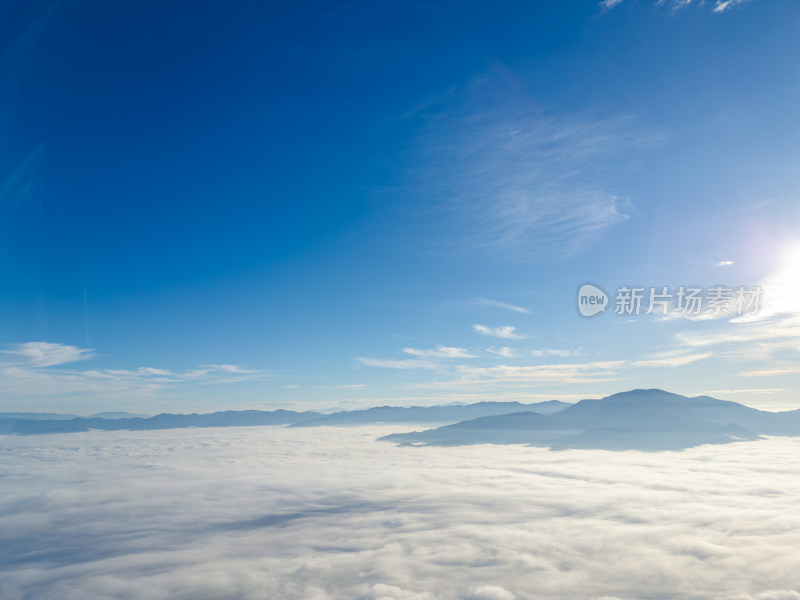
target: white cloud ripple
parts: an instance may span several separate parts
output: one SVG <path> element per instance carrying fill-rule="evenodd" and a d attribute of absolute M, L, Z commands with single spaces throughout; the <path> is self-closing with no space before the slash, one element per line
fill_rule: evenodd
<path fill-rule="evenodd" d="M 373 441 L 399 428 L 241 428 L 94 433 L 0 438 L 0 597 L 11 600 L 178 599 L 346 599 L 397 600 L 633 598 L 760 600 L 799 600 L 800 556 L 797 552 L 800 440 L 774 438 L 763 441 L 656 454 L 585 451 L 554 452 L 518 446 L 483 446 L 452 448 L 403 448 Z"/>

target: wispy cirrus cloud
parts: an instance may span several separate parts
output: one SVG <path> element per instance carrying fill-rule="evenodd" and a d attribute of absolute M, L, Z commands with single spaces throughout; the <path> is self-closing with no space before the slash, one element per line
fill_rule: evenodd
<path fill-rule="evenodd" d="M 704 395 L 718 395 L 741 394 L 769 394 L 782 393 L 788 391 L 784 388 L 759 388 L 757 389 L 731 389 L 711 390 L 703 392 Z"/>
<path fill-rule="evenodd" d="M 438 368 L 436 364 L 432 362 L 416 359 L 382 359 L 363 357 L 359 357 L 357 361 L 365 366 L 372 367 L 404 370 L 419 369 L 428 369 L 430 370 Z"/>
<path fill-rule="evenodd" d="M 461 365 L 454 370 L 458 378 L 448 381 L 440 381 L 422 385 L 422 387 L 441 388 L 480 386 L 496 386 L 500 385 L 508 387 L 538 385 L 536 384 L 606 382 L 620 379 L 620 372 L 626 365 L 626 361 L 593 361 L 585 363 L 541 365 L 502 365 L 490 367 L 476 367 Z"/>
<path fill-rule="evenodd" d="M 654 5 L 666 5 L 673 11 L 685 8 L 692 5 L 701 6 L 707 5 L 703 0 L 655 0 Z M 713 13 L 719 14 L 745 3 L 752 0 L 715 0 L 711 9 Z M 621 4 L 624 0 L 601 0 L 599 4 L 603 11 L 607 11 Z"/>
<path fill-rule="evenodd" d="M 677 368 L 709 358 L 712 354 L 701 352 L 687 353 L 679 348 L 644 357 L 640 359 L 590 360 L 579 362 L 560 362 L 548 364 L 504 364 L 489 366 L 460 364 L 448 370 L 442 370 L 439 374 L 448 377 L 433 381 L 412 384 L 415 388 L 445 390 L 471 390 L 479 388 L 484 389 L 507 390 L 523 387 L 540 386 L 544 389 L 554 385 L 596 383 L 626 380 L 642 368 Z M 542 356 L 554 356 L 562 359 L 582 355 L 579 350 L 542 352 Z M 511 358 L 517 356 L 510 347 L 508 355 L 489 348 L 489 352 Z"/>
<path fill-rule="evenodd" d="M 423 358 L 474 358 L 476 355 L 470 354 L 465 348 L 451 347 L 438 345 L 433 349 L 418 349 L 407 347 L 402 349 L 402 352 L 418 357 Z"/>
<path fill-rule="evenodd" d="M 490 327 L 478 324 L 471 326 L 475 332 L 485 336 L 516 340 L 526 339 L 528 337 L 516 332 L 516 327 L 510 326 Z"/>
<path fill-rule="evenodd" d="M 497 67 L 458 90 L 447 95 L 430 117 L 419 138 L 420 166 L 416 174 L 420 194 L 426 198 L 426 227 L 434 226 L 431 236 L 441 248 L 505 260 L 565 259 L 589 248 L 612 227 L 628 218 L 628 201 L 617 193 L 612 182 L 622 163 L 632 169 L 643 149 L 659 145 L 667 138 L 659 132 L 646 131 L 631 114 L 600 117 L 587 114 L 557 115 L 537 103 L 510 71 Z"/>
<path fill-rule="evenodd" d="M 739 317 L 724 316 L 718 319 L 706 321 L 708 326 L 703 328 L 699 327 L 700 321 L 694 329 L 680 331 L 675 334 L 676 343 L 682 348 L 696 348 L 715 349 L 715 352 L 731 357 L 747 358 L 751 360 L 773 358 L 779 353 L 788 351 L 800 357 L 800 314 L 782 313 L 774 313 L 770 311 L 764 311 L 759 315 Z"/>
<path fill-rule="evenodd" d="M 232 383 L 262 376 L 262 371 L 244 368 L 238 365 L 228 364 L 212 364 L 208 365 L 200 365 L 199 368 L 188 371 L 179 375 L 182 379 L 200 381 L 204 383 L 214 384 L 227 383 Z"/>
<path fill-rule="evenodd" d="M 708 353 L 694 353 L 690 354 L 682 353 L 667 353 L 640 360 L 632 361 L 632 366 L 637 367 L 678 367 L 686 365 L 709 358 L 712 355 Z"/>
<path fill-rule="evenodd" d="M 0 351 L 5 356 L 6 360 L 10 360 L 35 367 L 47 367 L 91 359 L 94 355 L 94 350 L 77 347 L 73 345 L 45 342 L 29 342 L 12 345 L 11 349 Z"/>
<path fill-rule="evenodd" d="M 537 349 L 531 351 L 531 355 L 537 357 L 554 356 L 561 357 L 578 356 L 581 354 L 580 349 Z"/>
<path fill-rule="evenodd" d="M 0 352 L 0 392 L 8 398 L 18 399 L 83 395 L 100 396 L 114 396 L 119 398 L 151 396 L 160 391 L 181 385 L 196 384 L 200 385 L 234 383 L 266 376 L 265 372 L 246 368 L 232 364 L 206 364 L 190 370 L 181 371 L 145 366 L 129 369 L 103 369 L 93 368 L 81 369 L 66 365 L 95 358 L 94 350 L 63 344 L 47 342 L 28 342 L 17 344 Z"/>
<path fill-rule="evenodd" d="M 504 347 L 496 348 L 491 346 L 486 349 L 488 353 L 504 357 L 511 358 L 518 357 L 519 355 L 515 350 L 509 347 Z"/>
<path fill-rule="evenodd" d="M 511 304 L 501 301 L 485 298 L 478 298 L 474 300 L 475 304 L 482 306 L 494 307 L 509 310 L 515 312 L 526 314 L 530 312 L 527 308 Z"/>
<path fill-rule="evenodd" d="M 757 312 L 741 314 L 718 314 L 706 319 L 694 320 L 692 328 L 678 331 L 673 335 L 676 352 L 703 352 L 739 361 L 743 364 L 739 375 L 768 377 L 786 375 L 794 372 L 800 358 L 800 305 L 797 301 L 800 288 L 797 283 L 797 275 L 800 271 L 800 244 L 795 243 L 787 246 L 779 260 L 780 266 L 758 284 L 761 291 Z"/>
<path fill-rule="evenodd" d="M 179 372 L 149 367 L 140 367 L 134 370 L 118 369 L 92 370 L 83 372 L 97 378 L 136 378 L 163 383 L 195 382 L 222 383 L 234 381 L 240 381 L 246 378 L 263 375 L 262 371 L 244 368 L 237 365 L 226 364 L 218 365 L 201 365 L 197 368 L 186 371 Z"/>
<path fill-rule="evenodd" d="M 752 0 L 716 0 L 713 9 L 713 13 L 720 13 L 725 11 L 731 8 L 745 3 Z"/>
<path fill-rule="evenodd" d="M 792 366 L 786 366 L 788 367 L 783 367 L 759 369 L 743 371 L 738 374 L 739 376 L 754 377 L 769 377 L 793 374 L 800 374 L 800 367 Z"/>

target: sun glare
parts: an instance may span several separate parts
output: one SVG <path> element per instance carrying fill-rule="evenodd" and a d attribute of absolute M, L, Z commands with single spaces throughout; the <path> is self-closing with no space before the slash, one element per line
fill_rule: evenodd
<path fill-rule="evenodd" d="M 764 292 L 763 309 L 770 314 L 785 313 L 800 314 L 800 243 L 795 243 L 788 247 L 781 262 L 781 266 L 775 274 L 767 278 L 762 285 Z"/>

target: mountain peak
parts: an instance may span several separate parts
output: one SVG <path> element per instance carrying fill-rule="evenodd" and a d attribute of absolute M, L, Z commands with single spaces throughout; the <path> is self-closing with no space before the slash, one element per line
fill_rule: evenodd
<path fill-rule="evenodd" d="M 649 389 L 635 389 L 623 392 L 616 393 L 605 397 L 600 400 L 602 402 L 636 402 L 647 401 L 651 402 L 656 401 L 674 401 L 678 400 L 685 401 L 688 397 L 656 388 Z"/>

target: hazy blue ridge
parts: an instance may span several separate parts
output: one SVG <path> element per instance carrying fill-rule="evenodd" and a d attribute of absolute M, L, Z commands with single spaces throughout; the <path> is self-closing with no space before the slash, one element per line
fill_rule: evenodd
<path fill-rule="evenodd" d="M 572 405 L 556 400 L 530 404 L 525 404 L 518 402 L 482 402 L 465 405 L 445 405 L 425 407 L 416 406 L 408 407 L 398 407 L 384 406 L 354 411 L 345 411 L 323 416 L 322 418 L 305 421 L 292 426 L 301 427 L 332 425 L 353 425 L 383 423 L 449 423 L 475 418 L 525 411 L 531 411 L 543 414 L 553 414 Z"/>
<path fill-rule="evenodd" d="M 274 411 L 225 411 L 206 414 L 161 414 L 146 418 L 105 418 L 93 417 L 62 420 L 0 419 L 0 433 L 9 434 L 30 434 L 79 432 L 91 430 L 151 430 L 196 427 L 206 428 L 211 427 L 280 425 L 292 424 L 307 419 L 319 418 L 322 413 L 312 412 L 298 412 L 279 409 Z"/>
<path fill-rule="evenodd" d="M 310 411 L 306 412 L 289 411 L 281 409 L 273 411 L 226 411 L 207 414 L 161 414 L 150 417 L 121 417 L 115 412 L 106 417 L 97 416 L 81 417 L 56 415 L 50 419 L 39 416 L 35 418 L 24 417 L 0 418 L 0 434 L 26 434 L 79 432 L 91 430 L 150 430 L 195 427 L 211 427 L 281 425 L 298 426 L 362 425 L 384 423 L 450 423 L 470 418 L 508 413 L 523 410 L 534 410 L 550 414 L 572 405 L 554 400 L 527 405 L 516 402 L 482 402 L 469 405 L 449 405 L 426 407 L 379 407 L 354 411 L 345 411 L 329 414 Z M 25 413 L 7 413 L 12 415 Z"/>
<path fill-rule="evenodd" d="M 762 435 L 779 435 L 800 436 L 800 411 L 772 412 L 762 411 L 733 402 L 718 400 L 707 396 L 687 397 L 656 389 L 627 391 L 597 400 L 583 400 L 555 414 L 545 415 L 526 411 L 497 416 L 482 417 L 423 431 L 388 435 L 380 439 L 407 445 L 460 445 L 486 443 L 507 444 L 527 444 L 557 449 L 584 448 L 618 450 L 630 449 L 651 451 L 678 450 L 699 445 L 756 440 Z"/>

